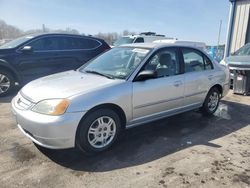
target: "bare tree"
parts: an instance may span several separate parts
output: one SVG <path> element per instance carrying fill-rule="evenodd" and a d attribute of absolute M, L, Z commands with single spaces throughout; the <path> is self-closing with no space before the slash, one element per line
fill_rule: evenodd
<path fill-rule="evenodd" d="M 0 39 L 11 39 L 16 38 L 22 35 L 23 31 L 22 31 L 16 27 L 11 25 L 6 24 L 3 20 L 0 20 Z"/>
<path fill-rule="evenodd" d="M 23 31 L 16 27 L 11 25 L 6 24 L 6 22 L 2 20 L 0 20 L 0 40 L 3 39 L 13 39 L 21 36 L 26 35 L 48 32 L 64 33 L 75 34 L 80 34 L 80 32 L 78 30 L 67 27 L 64 29 L 51 29 L 46 27 L 44 23 L 40 29 L 33 29 L 25 31 Z M 125 30 L 121 33 L 113 32 L 106 33 L 102 33 L 100 32 L 97 34 L 92 36 L 94 36 L 100 38 L 104 40 L 109 44 L 112 45 L 114 41 L 118 39 L 120 37 L 126 35 L 131 35 L 136 34 L 135 32 L 131 32 L 127 30 Z M 83 33 L 81 33 L 81 35 L 86 35 Z"/>

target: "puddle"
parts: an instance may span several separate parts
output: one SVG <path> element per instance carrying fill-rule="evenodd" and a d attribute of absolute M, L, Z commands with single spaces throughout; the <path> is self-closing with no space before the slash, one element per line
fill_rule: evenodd
<path fill-rule="evenodd" d="M 217 117 L 221 118 L 222 119 L 231 120 L 231 117 L 228 112 L 228 105 L 224 104 L 220 104 L 217 110 L 214 115 Z"/>

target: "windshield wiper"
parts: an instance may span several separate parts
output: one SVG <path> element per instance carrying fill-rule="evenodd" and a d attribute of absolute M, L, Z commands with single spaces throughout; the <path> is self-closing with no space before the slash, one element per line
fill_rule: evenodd
<path fill-rule="evenodd" d="M 84 72 L 89 73 L 100 75 L 110 79 L 114 79 L 115 78 L 111 75 L 106 74 L 95 71 L 91 70 L 87 70 Z"/>

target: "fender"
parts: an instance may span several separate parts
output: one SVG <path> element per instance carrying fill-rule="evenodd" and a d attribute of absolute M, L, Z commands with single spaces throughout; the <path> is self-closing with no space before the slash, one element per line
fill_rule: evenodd
<path fill-rule="evenodd" d="M 18 83 L 21 84 L 22 82 L 21 76 L 20 75 L 12 65 L 9 64 L 11 63 L 9 63 L 5 60 L 4 59 L 0 59 L 0 67 L 2 67 L 6 68 L 6 69 L 11 71 L 12 72 L 14 77 L 15 77 Z"/>

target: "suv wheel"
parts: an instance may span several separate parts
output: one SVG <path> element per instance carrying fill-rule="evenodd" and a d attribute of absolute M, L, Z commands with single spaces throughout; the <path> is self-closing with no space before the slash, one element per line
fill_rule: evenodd
<path fill-rule="evenodd" d="M 212 115 L 217 109 L 219 105 L 220 99 L 220 93 L 217 88 L 212 88 L 208 93 L 202 107 L 202 111 L 204 115 Z"/>
<path fill-rule="evenodd" d="M 76 140 L 76 144 L 77 148 L 87 154 L 92 154 L 97 153 L 103 151 L 107 149 L 114 143 L 118 136 L 120 132 L 121 128 L 121 122 L 119 116 L 113 110 L 107 109 L 99 109 L 88 115 L 87 116 L 87 117 L 83 119 L 79 125 L 77 132 Z"/>
<path fill-rule="evenodd" d="M 10 94 L 13 90 L 15 86 L 15 83 L 13 75 L 8 71 L 2 70 L 0 70 L 0 97 L 6 96 L 6 95 Z"/>

